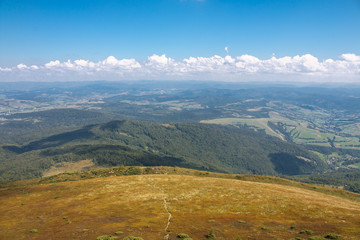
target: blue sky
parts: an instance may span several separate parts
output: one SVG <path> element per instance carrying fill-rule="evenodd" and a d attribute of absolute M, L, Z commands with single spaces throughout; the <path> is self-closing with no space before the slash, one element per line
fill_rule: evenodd
<path fill-rule="evenodd" d="M 239 0 L 235 1 L 225 0 L 108 0 L 99 1 L 95 0 L 36 0 L 32 1 L 0 0 L 0 68 L 11 68 L 19 64 L 39 66 L 57 60 L 64 62 L 68 60 L 85 59 L 95 62 L 102 61 L 111 55 L 118 59 L 135 59 L 140 62 L 145 61 L 154 54 L 158 56 L 164 54 L 176 61 L 191 57 L 210 57 L 216 55 L 224 57 L 228 55 L 235 56 L 250 55 L 260 59 L 268 59 L 272 56 L 280 57 L 310 54 L 322 61 L 329 58 L 336 59 L 343 54 L 351 54 L 360 55 L 360 0 L 295 0 L 273 1 Z M 227 45 L 229 52 L 224 51 Z"/>

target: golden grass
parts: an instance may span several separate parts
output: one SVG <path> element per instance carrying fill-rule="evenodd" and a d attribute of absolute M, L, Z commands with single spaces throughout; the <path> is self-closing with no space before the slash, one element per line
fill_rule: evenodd
<path fill-rule="evenodd" d="M 218 239 L 273 239 L 288 239 L 302 235 L 297 232 L 306 229 L 314 231 L 314 235 L 324 236 L 329 233 L 341 234 L 343 239 L 357 239 L 360 234 L 360 202 L 294 186 L 209 177 L 164 174 L 158 175 L 119 176 L 89 179 L 79 181 L 32 185 L 25 187 L 3 188 L 0 192 L 0 239 L 96 239 L 97 236 L 113 234 L 118 231 L 124 232 L 119 239 L 129 235 L 137 236 L 150 240 L 162 239 L 169 233 L 169 239 L 176 239 L 177 233 L 185 233 L 194 239 L 204 239 L 212 228 Z M 168 228 L 169 232 L 165 232 L 170 212 L 172 216 Z M 30 229 L 38 229 L 38 233 L 31 233 Z M 164 200 L 166 200 L 167 209 L 165 209 Z"/>
<path fill-rule="evenodd" d="M 89 169 L 95 166 L 95 165 L 92 160 L 80 160 L 82 161 L 74 162 L 63 162 L 58 165 L 60 166 L 53 166 L 48 170 L 43 173 L 44 178 L 45 177 L 52 176 L 58 174 L 67 172 L 82 171 Z"/>

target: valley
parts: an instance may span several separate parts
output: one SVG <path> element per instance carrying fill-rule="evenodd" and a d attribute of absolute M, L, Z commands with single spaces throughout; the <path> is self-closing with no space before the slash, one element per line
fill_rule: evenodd
<path fill-rule="evenodd" d="M 358 127 L 360 113 L 356 103 L 360 98 L 358 89 L 332 86 L 320 86 L 304 87 L 284 85 L 265 84 L 193 82 L 172 82 L 136 81 L 134 82 L 114 82 L 25 84 L 2 84 L 0 104 L 1 108 L 0 137 L 0 181 L 32 178 L 69 170 L 80 162 L 89 161 L 88 166 L 95 169 L 102 166 L 137 165 L 162 165 L 186 167 L 220 172 L 266 174 L 295 178 L 302 181 L 322 184 L 360 191 L 360 155 Z M 335 173 L 342 179 L 346 175 L 353 176 L 344 182 L 332 177 Z M 287 163 L 280 159 L 293 159 Z M 321 90 L 322 94 L 316 94 Z"/>

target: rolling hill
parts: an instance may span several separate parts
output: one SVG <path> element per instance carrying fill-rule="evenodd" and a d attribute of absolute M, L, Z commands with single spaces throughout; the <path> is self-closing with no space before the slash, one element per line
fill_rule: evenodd
<path fill-rule="evenodd" d="M 122 167 L 85 172 L 62 174 L 46 178 L 12 182 L 0 185 L 0 215 L 1 239 L 137 239 L 125 237 L 133 236 L 143 239 L 178 239 L 187 235 L 193 239 L 342 239 L 357 240 L 360 233 L 360 195 L 353 193 L 272 177 L 249 175 L 232 175 L 203 172 L 186 169 L 167 167 Z"/>
<path fill-rule="evenodd" d="M 273 137 L 247 129 L 192 123 L 165 123 L 138 121 L 124 121 L 113 121 L 103 124 L 90 125 L 76 130 L 47 137 L 21 145 L 5 145 L 0 152 L 1 157 L 0 170 L 1 180 L 13 180 L 21 178 L 41 177 L 50 168 L 81 161 L 90 160 L 95 166 L 118 166 L 122 165 L 131 166 L 175 166 L 228 173 L 260 174 L 275 175 L 287 175 L 308 174 L 325 171 L 326 163 L 313 153 L 300 146 L 282 141 Z"/>

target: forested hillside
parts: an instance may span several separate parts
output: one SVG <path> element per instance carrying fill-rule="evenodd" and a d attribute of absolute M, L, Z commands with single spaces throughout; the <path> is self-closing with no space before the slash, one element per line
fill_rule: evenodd
<path fill-rule="evenodd" d="M 51 110 L 23 113 L 19 113 L 7 115 L 0 119 L 0 144 L 10 144 L 8 143 L 22 144 L 25 142 L 40 138 L 54 134 L 63 132 L 67 130 L 67 131 L 91 124 L 95 124 L 110 121 L 110 117 L 100 112 L 86 110 L 72 109 L 51 109 Z"/>
<path fill-rule="evenodd" d="M 148 166 L 164 165 L 169 166 L 178 166 L 230 173 L 244 173 L 278 175 L 286 175 L 309 174 L 316 172 L 321 172 L 326 168 L 326 164 L 317 156 L 301 146 L 284 142 L 276 138 L 250 130 L 212 125 L 183 123 L 161 123 L 138 121 L 112 121 L 105 124 L 90 125 L 77 130 L 54 135 L 21 145 L 3 145 L 1 152 L 0 175 L 2 181 L 7 180 L 42 176 L 43 172 L 53 166 L 58 166 L 65 162 L 76 162 L 82 160 L 90 160 L 97 166 L 139 165 Z"/>

